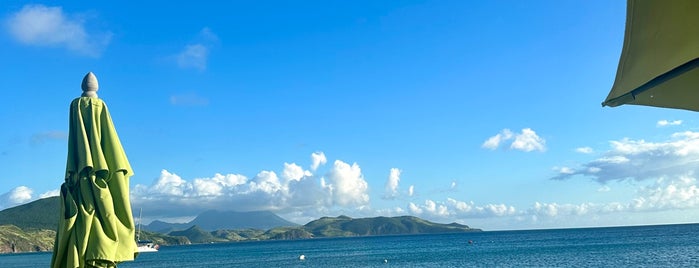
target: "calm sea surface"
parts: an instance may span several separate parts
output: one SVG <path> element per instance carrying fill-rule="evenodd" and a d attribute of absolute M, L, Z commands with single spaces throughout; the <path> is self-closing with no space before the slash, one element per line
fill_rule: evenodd
<path fill-rule="evenodd" d="M 135 261 L 120 264 L 119 267 L 317 267 L 699 267 L 699 224 L 545 230 L 509 231 L 429 235 L 416 235 L 276 241 L 248 242 L 162 247 L 158 253 L 146 253 L 139 255 Z M 0 267 L 48 267 L 52 253 L 0 254 Z M 305 255 L 305 260 L 300 260 L 299 255 Z"/>

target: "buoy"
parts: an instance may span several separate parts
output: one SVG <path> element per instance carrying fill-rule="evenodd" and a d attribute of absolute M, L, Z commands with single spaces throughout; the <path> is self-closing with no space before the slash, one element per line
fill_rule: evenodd
<path fill-rule="evenodd" d="M 304 256 L 303 254 L 299 256 L 299 260 L 305 260 L 305 254 Z"/>
<path fill-rule="evenodd" d="M 386 259 L 384 259 L 384 263 L 388 263 L 388 260 Z"/>

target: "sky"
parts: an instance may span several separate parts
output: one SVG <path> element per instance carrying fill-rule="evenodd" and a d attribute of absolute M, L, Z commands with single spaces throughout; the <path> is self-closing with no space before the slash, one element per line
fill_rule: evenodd
<path fill-rule="evenodd" d="M 324 216 L 376 217 L 410 215 L 441 223 L 455 222 L 486 230 L 506 230 L 684 223 L 699 222 L 699 123 L 695 112 L 639 106 L 601 107 L 615 79 L 624 34 L 626 1 L 224 1 L 116 3 L 97 1 L 7 1 L 0 6 L 0 87 L 4 105 L 0 105 L 0 210 L 58 194 L 66 170 L 69 103 L 81 94 L 80 84 L 85 73 L 92 71 L 99 81 L 98 96 L 106 102 L 134 174 L 130 179 L 130 194 L 133 210 L 142 210 L 144 223 L 157 219 L 173 222 L 186 222 L 205 210 L 271 211 L 299 225 Z"/>

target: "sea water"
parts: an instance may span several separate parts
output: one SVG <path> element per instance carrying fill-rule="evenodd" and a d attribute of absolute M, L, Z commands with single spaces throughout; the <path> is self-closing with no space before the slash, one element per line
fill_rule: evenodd
<path fill-rule="evenodd" d="M 123 263 L 118 267 L 337 267 L 699 267 L 699 224 L 569 229 L 477 232 L 472 233 L 331 238 L 279 241 L 240 242 L 161 247 L 159 252 L 140 254 L 135 261 Z M 48 267 L 52 253 L 0 254 L 0 267 Z"/>

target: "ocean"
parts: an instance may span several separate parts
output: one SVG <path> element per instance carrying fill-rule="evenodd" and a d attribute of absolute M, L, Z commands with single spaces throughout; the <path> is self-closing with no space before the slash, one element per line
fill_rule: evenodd
<path fill-rule="evenodd" d="M 472 233 L 333 238 L 281 241 L 242 242 L 161 247 L 159 252 L 140 254 L 135 261 L 122 263 L 118 267 L 279 267 L 699 267 L 699 224 L 672 225 L 538 230 L 476 232 Z M 0 254 L 0 267 L 48 267 L 52 253 Z"/>

